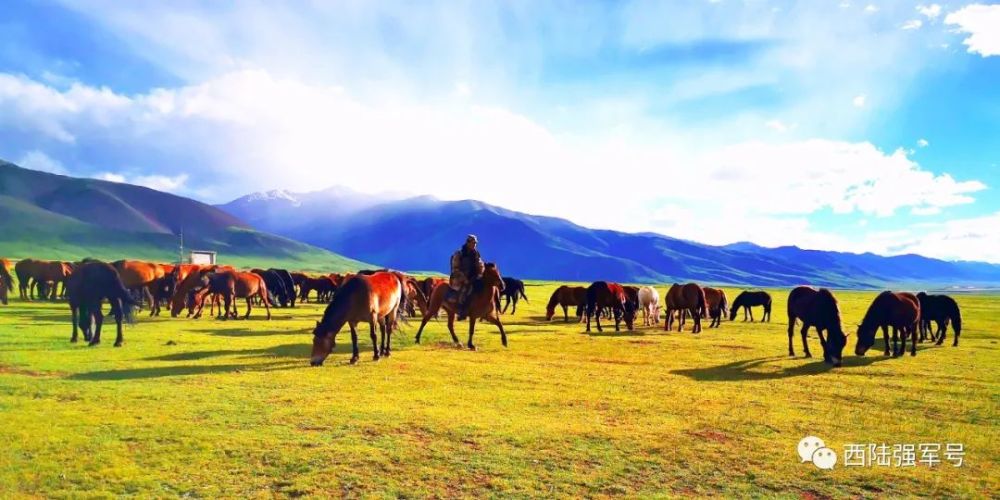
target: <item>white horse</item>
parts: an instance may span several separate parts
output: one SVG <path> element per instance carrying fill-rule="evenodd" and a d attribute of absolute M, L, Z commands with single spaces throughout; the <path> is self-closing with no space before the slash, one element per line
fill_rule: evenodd
<path fill-rule="evenodd" d="M 638 292 L 640 309 L 643 311 L 643 322 L 644 326 L 648 326 L 659 323 L 659 315 L 660 311 L 659 294 L 654 287 L 647 286 L 641 286 Z"/>

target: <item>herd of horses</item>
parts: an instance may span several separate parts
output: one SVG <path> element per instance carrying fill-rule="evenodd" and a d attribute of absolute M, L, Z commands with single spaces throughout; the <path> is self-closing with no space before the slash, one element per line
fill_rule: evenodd
<path fill-rule="evenodd" d="M 100 343 L 104 316 L 101 306 L 107 301 L 117 326 L 116 347 L 123 344 L 122 323 L 134 323 L 136 312 L 147 302 L 152 316 L 159 315 L 164 303 L 175 318 L 187 309 L 187 318 L 200 318 L 207 302 L 211 314 L 222 320 L 239 318 L 238 299 L 246 302 L 245 319 L 249 318 L 255 305 L 264 308 L 267 320 L 271 318 L 271 307 L 292 307 L 311 300 L 327 303 L 323 316 L 314 326 L 311 365 L 322 365 L 336 344 L 336 337 L 346 324 L 352 336 L 352 364 L 359 360 L 357 325 L 367 322 L 376 360 L 391 355 L 392 334 L 407 317 L 421 317 L 415 339 L 418 344 L 429 320 L 444 312 L 453 344 L 461 345 L 454 328 L 457 312 L 456 298 L 446 279 L 436 277 L 418 278 L 390 269 L 366 270 L 351 274 L 308 275 L 276 268 L 241 271 L 225 265 L 166 264 L 124 259 L 109 263 L 93 259 L 71 262 L 24 259 L 13 265 L 21 300 L 66 298 L 71 311 L 72 329 L 71 342 L 78 342 L 79 331 L 92 346 Z M 661 306 L 659 292 L 652 286 L 636 287 L 598 280 L 587 287 L 564 285 L 554 291 L 546 307 L 545 321 L 551 321 L 561 306 L 566 323 L 572 306 L 578 321 L 590 332 L 592 320 L 602 332 L 601 318 L 613 319 L 616 332 L 623 322 L 630 331 L 640 310 L 644 326 L 658 325 L 663 310 L 663 329 L 682 331 L 689 317 L 693 321 L 692 333 L 702 332 L 701 319 L 710 319 L 709 328 L 719 328 L 725 315 L 733 322 L 742 308 L 745 321 L 754 321 L 752 308 L 762 307 L 761 323 L 771 321 L 772 298 L 766 291 L 741 291 L 730 305 L 723 290 L 693 283 L 673 284 L 665 292 Z M 873 300 L 857 329 L 855 354 L 862 357 L 874 344 L 878 330 L 883 331 L 884 355 L 902 356 L 910 340 L 910 355 L 916 355 L 916 343 L 930 340 L 941 346 L 950 324 L 954 332 L 953 346 L 957 346 L 961 330 L 961 313 L 955 300 L 949 296 L 883 291 Z M 793 341 L 795 326 L 800 323 L 804 357 L 812 357 L 806 335 L 810 327 L 816 330 L 826 363 L 840 367 L 848 335 L 843 329 L 837 297 L 828 289 L 798 286 L 788 294 L 788 356 L 795 356 Z M 498 327 L 505 348 L 508 340 L 500 317 L 511 306 L 514 315 L 519 299 L 528 300 L 523 281 L 502 277 L 495 263 L 487 263 L 482 277 L 474 284 L 466 309 L 469 331 L 466 347 L 475 350 L 473 339 L 477 322 L 484 321 Z M 6 305 L 14 284 L 9 260 L 0 258 L 0 302 Z"/>

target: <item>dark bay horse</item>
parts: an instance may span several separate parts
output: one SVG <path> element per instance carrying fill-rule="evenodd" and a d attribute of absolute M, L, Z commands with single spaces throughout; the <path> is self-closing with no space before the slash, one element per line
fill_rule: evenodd
<path fill-rule="evenodd" d="M 10 261 L 5 258 L 0 258 L 0 302 L 4 305 L 8 305 L 8 293 L 13 291 L 13 278 L 10 273 Z"/>
<path fill-rule="evenodd" d="M 631 307 L 631 302 L 626 296 L 624 288 L 616 283 L 598 281 L 591 284 L 586 290 L 586 332 L 590 332 L 591 317 L 596 317 L 596 327 L 599 332 L 603 331 L 600 322 L 600 313 L 602 309 L 609 308 L 612 312 L 615 323 L 615 331 L 620 331 L 620 324 L 623 318 L 628 330 L 633 330 L 633 325 L 636 309 Z"/>
<path fill-rule="evenodd" d="M 932 336 L 932 340 L 936 340 L 936 345 L 942 345 L 945 339 L 949 321 L 954 329 L 953 346 L 957 346 L 962 326 L 961 312 L 957 302 L 948 295 L 930 295 L 920 291 L 917 295 L 920 306 L 921 319 L 920 326 L 921 342 L 925 339 L 931 328 L 931 321 L 935 322 L 937 329 Z"/>
<path fill-rule="evenodd" d="M 103 321 L 102 304 L 105 299 L 111 304 L 111 312 L 117 324 L 117 335 L 114 347 L 120 347 L 123 342 L 122 322 L 134 323 L 134 300 L 121 280 L 117 271 L 111 265 L 100 262 L 89 262 L 79 265 L 74 273 L 67 278 L 66 285 L 73 326 L 71 342 L 78 342 L 78 328 L 83 330 L 84 339 L 89 341 L 89 346 L 100 344 Z"/>
<path fill-rule="evenodd" d="M 727 298 L 723 290 L 705 286 L 707 287 L 703 287 L 706 299 L 708 316 L 711 318 L 710 328 L 721 326 L 721 318 L 727 314 L 728 310 Z"/>
<path fill-rule="evenodd" d="M 674 283 L 667 292 L 665 296 L 666 314 L 664 331 L 670 331 L 672 327 L 674 310 L 679 313 L 678 332 L 682 330 L 685 320 L 685 312 L 689 311 L 694 322 L 692 333 L 698 333 L 702 330 L 701 319 L 705 314 L 707 309 L 707 300 L 704 291 L 699 285 L 692 283 L 681 285 Z"/>
<path fill-rule="evenodd" d="M 810 327 L 815 327 L 824 353 L 824 361 L 835 366 L 841 366 L 842 360 L 842 353 L 847 341 L 846 335 L 843 331 L 841 321 L 838 302 L 831 292 L 824 288 L 818 290 L 807 286 L 799 286 L 790 291 L 787 308 L 788 314 L 788 348 L 789 356 L 794 356 L 793 341 L 795 323 L 798 318 L 802 323 L 801 335 L 805 357 L 811 357 L 807 341 L 807 332 Z M 827 331 L 827 338 L 822 334 Z"/>
<path fill-rule="evenodd" d="M 905 353 L 907 336 L 912 337 L 911 356 L 916 356 L 916 345 L 918 338 L 918 324 L 921 316 L 920 301 L 914 294 L 903 292 L 882 291 L 873 301 L 859 326 L 855 354 L 861 357 L 874 344 L 875 336 L 878 329 L 882 330 L 885 344 L 884 355 L 890 356 L 888 327 L 892 327 L 892 354 L 895 358 Z M 900 348 L 898 341 L 901 335 L 902 343 Z"/>
<path fill-rule="evenodd" d="M 515 278 L 503 277 L 504 287 L 500 297 L 506 299 L 503 307 L 500 313 L 506 313 L 507 307 L 513 304 L 511 314 L 516 314 L 516 308 L 519 298 L 523 298 L 527 303 L 528 299 L 525 292 L 525 286 L 523 281 Z"/>
<path fill-rule="evenodd" d="M 507 337 L 498 313 L 496 295 L 503 290 L 505 285 L 497 267 L 495 263 L 486 263 L 482 277 L 475 284 L 466 309 L 469 322 L 469 335 L 467 347 L 472 350 L 477 349 L 473 343 L 473 337 L 477 320 L 481 319 L 489 322 L 497 326 L 500 332 L 503 346 L 507 347 Z M 448 316 L 447 325 L 453 341 L 457 346 L 461 346 L 454 330 L 454 322 L 456 314 L 456 305 L 452 302 L 445 299 L 450 289 L 448 282 L 442 282 L 435 287 L 430 295 L 428 308 L 424 313 L 421 323 L 415 338 L 416 343 L 420 343 L 422 331 L 430 318 L 436 316 L 439 310 L 443 308 Z"/>
<path fill-rule="evenodd" d="M 568 307 L 572 306 L 576 306 L 576 315 L 582 322 L 583 318 L 583 311 L 586 305 L 586 288 L 581 286 L 570 287 L 572 286 L 562 285 L 555 290 L 550 299 L 546 308 L 546 321 L 551 321 L 555 313 L 556 305 L 561 306 L 564 313 L 564 321 L 568 323 Z"/>
<path fill-rule="evenodd" d="M 359 359 L 357 324 L 363 322 L 369 323 L 371 339 L 373 343 L 374 360 L 379 360 L 380 356 L 389 357 L 391 353 L 391 335 L 406 308 L 406 296 L 403 283 L 398 274 L 389 272 L 376 272 L 370 275 L 357 275 L 345 281 L 326 308 L 321 321 L 317 322 L 313 332 L 314 338 L 310 364 L 314 366 L 321 366 L 336 344 L 336 336 L 346 323 L 349 327 L 352 339 L 353 352 L 350 364 L 356 364 Z M 376 324 L 381 332 L 381 347 L 375 334 Z"/>
<path fill-rule="evenodd" d="M 753 322 L 754 320 L 751 307 L 762 306 L 764 310 L 761 322 L 769 322 L 771 318 L 771 312 L 772 300 L 770 294 L 764 291 L 743 291 L 734 299 L 730 312 L 730 321 L 734 321 L 740 308 L 744 308 L 744 321 L 747 321 L 747 316 L 749 313 L 749 321 Z"/>
<path fill-rule="evenodd" d="M 317 302 L 327 302 L 333 297 L 337 289 L 337 286 L 334 280 L 328 276 L 322 276 L 317 278 L 307 277 L 300 282 L 300 302 L 307 302 L 311 292 L 316 290 Z"/>

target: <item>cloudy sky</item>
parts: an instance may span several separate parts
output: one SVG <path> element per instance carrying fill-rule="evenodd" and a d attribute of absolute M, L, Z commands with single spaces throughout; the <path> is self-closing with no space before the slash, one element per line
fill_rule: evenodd
<path fill-rule="evenodd" d="M 588 226 L 660 233 L 715 244 L 749 240 L 758 244 L 1000 261 L 1000 4 L 903 2 L 716 0 L 657 2 L 373 2 L 369 1 L 201 2 L 12 0 L 0 10 L 0 157 L 29 168 L 140 184 L 216 203 L 254 191 L 277 189 L 304 191 L 342 184 L 365 192 L 405 191 L 451 199 L 474 198 L 526 212 L 564 217 Z"/>

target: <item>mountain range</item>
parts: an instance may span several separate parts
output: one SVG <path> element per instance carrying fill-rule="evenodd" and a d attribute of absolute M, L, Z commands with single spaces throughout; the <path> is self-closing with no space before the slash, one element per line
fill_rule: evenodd
<path fill-rule="evenodd" d="M 447 272 L 449 257 L 470 233 L 478 235 L 483 258 L 497 262 L 503 274 L 521 278 L 581 281 L 602 279 L 625 282 L 664 282 L 690 280 L 711 283 L 762 286 L 786 286 L 804 284 L 833 287 L 874 288 L 889 286 L 990 287 L 1000 284 L 1000 266 L 986 263 L 945 261 L 914 255 L 886 256 L 801 249 L 793 246 L 766 248 L 750 243 L 713 246 L 653 233 L 633 233 L 590 229 L 559 218 L 530 215 L 472 200 L 444 201 L 430 196 L 366 195 L 341 187 L 308 193 L 274 191 L 250 194 L 218 207 L 260 229 L 369 262 L 400 269 Z"/>
<path fill-rule="evenodd" d="M 182 232 L 185 248 L 219 252 L 219 262 L 243 266 L 284 266 L 297 269 L 334 270 L 357 269 L 368 265 L 310 245 L 257 230 L 235 216 L 205 203 L 139 186 L 86 178 L 76 178 L 31 170 L 0 160 L 0 256 L 17 259 L 26 257 L 73 260 L 85 257 L 108 259 L 133 258 L 163 261 L 177 261 Z"/>

